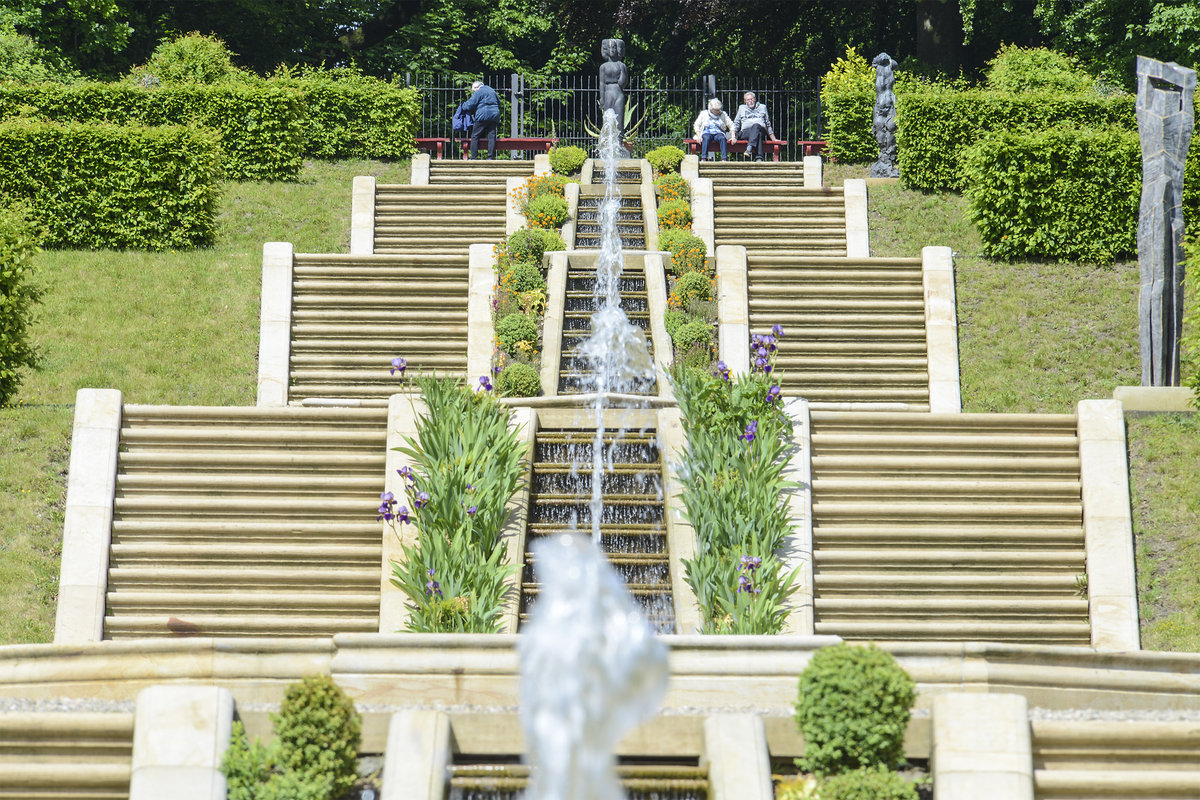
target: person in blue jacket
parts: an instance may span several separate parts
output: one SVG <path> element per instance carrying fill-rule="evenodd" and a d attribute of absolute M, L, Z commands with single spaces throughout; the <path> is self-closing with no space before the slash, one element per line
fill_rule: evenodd
<path fill-rule="evenodd" d="M 471 131 L 470 158 L 476 158 L 480 139 L 483 135 L 487 135 L 488 149 L 488 158 L 493 159 L 495 154 L 496 135 L 500 119 L 500 108 L 498 96 L 494 89 L 479 81 L 472 83 L 472 95 L 461 106 L 462 111 L 473 115 L 473 125 Z"/>

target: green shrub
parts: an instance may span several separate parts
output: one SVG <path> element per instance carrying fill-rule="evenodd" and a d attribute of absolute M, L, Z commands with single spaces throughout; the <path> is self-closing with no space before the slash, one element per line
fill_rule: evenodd
<path fill-rule="evenodd" d="M 238 720 L 233 722 L 230 744 L 222 759 L 221 770 L 227 779 L 227 800 L 258 800 L 261 796 L 261 787 L 265 786 L 270 778 L 275 767 L 278 747 L 264 747 L 257 738 L 252 742 L 248 741 L 242 721 Z"/>
<path fill-rule="evenodd" d="M 517 312 L 501 318 L 496 324 L 496 335 L 502 350 L 511 353 L 516 353 L 518 342 L 524 342 L 531 346 L 537 345 L 538 327 L 536 321 L 523 313 Z"/>
<path fill-rule="evenodd" d="M 1023 48 L 1013 44 L 1002 45 L 996 55 L 988 64 L 986 75 L 986 84 L 989 89 L 1010 92 L 1046 91 L 1060 93 L 1079 93 L 1094 89 L 1095 79 L 1067 55 L 1043 47 Z"/>
<path fill-rule="evenodd" d="M 508 236 L 506 249 L 508 257 L 515 262 L 526 261 L 541 265 L 544 252 L 565 250 L 566 246 L 560 235 L 555 231 L 537 228 L 523 228 Z"/>
<path fill-rule="evenodd" d="M 686 228 L 671 228 L 658 231 L 658 245 L 660 249 L 668 251 L 671 255 L 669 270 L 677 277 L 690 272 L 697 272 L 711 277 L 710 265 L 706 255 L 706 246 L 703 240 Z"/>
<path fill-rule="evenodd" d="M 678 328 L 695 318 L 684 309 L 676 309 L 668 308 L 664 315 L 664 326 L 668 334 L 674 341 Z"/>
<path fill-rule="evenodd" d="M 574 146 L 558 146 L 550 149 L 548 153 L 551 168 L 553 172 L 562 175 L 572 175 L 579 172 L 587 159 L 587 153 L 584 149 Z"/>
<path fill-rule="evenodd" d="M 7 404 L 17 393 L 21 380 L 22 370 L 35 367 L 38 362 L 37 352 L 30 340 L 29 329 L 33 319 L 33 309 L 43 293 L 33 282 L 35 273 L 33 260 L 38 250 L 35 229 L 26 218 L 24 209 L 17 207 L 0 207 L 0 405 Z"/>
<path fill-rule="evenodd" d="M 1200 409 L 1200 235 L 1193 233 L 1186 244 L 1185 310 L 1183 331 L 1181 343 L 1182 355 L 1182 364 L 1185 376 L 1182 383 L 1193 391 L 1192 405 Z"/>
<path fill-rule="evenodd" d="M 19 120 L 0 124 L 0 194 L 29 202 L 32 218 L 44 232 L 47 245 L 92 248 L 128 248 L 156 250 L 193 247 L 209 243 L 215 236 L 218 189 L 216 184 L 220 153 L 216 135 L 211 131 L 173 126 L 149 127 L 75 123 L 63 124 Z"/>
<path fill-rule="evenodd" d="M 565 199 L 551 194 L 542 194 L 530 200 L 527 205 L 525 214 L 530 226 L 543 229 L 556 229 L 566 223 L 569 218 L 568 204 Z"/>
<path fill-rule="evenodd" d="M 679 147 L 671 145 L 666 145 L 647 152 L 645 156 L 656 173 L 662 174 L 678 172 L 679 166 L 685 155 L 684 151 Z"/>
<path fill-rule="evenodd" d="M 361 718 L 355 709 L 353 701 L 326 675 L 309 676 L 290 686 L 286 692 L 278 715 L 272 718 L 279 743 L 279 764 L 283 769 L 305 778 L 305 783 L 315 784 L 328 777 L 331 787 L 330 800 L 339 798 L 348 791 L 357 779 L 357 755 L 361 738 Z"/>
<path fill-rule="evenodd" d="M 1078 260 L 1103 264 L 1136 253 L 1136 230 L 1141 188 L 1141 157 L 1137 134 L 1114 129 L 1098 130 L 1060 128 L 1037 132 L 991 133 L 964 151 L 965 194 L 970 203 L 970 215 L 978 227 L 987 256 L 1004 260 L 1027 259 Z"/>
<path fill-rule="evenodd" d="M 796 719 L 807 746 L 797 765 L 822 777 L 859 768 L 881 765 L 890 769 L 898 765 L 903 757 L 903 742 L 915 696 L 915 683 L 889 654 L 873 645 L 852 647 L 843 643 L 818 650 L 800 676 Z"/>
<path fill-rule="evenodd" d="M 534 366 L 521 362 L 511 362 L 500 373 L 497 380 L 497 387 L 503 396 L 516 397 L 532 397 L 540 395 L 542 390 L 539 372 Z"/>
<path fill-rule="evenodd" d="M 957 90 L 939 86 L 927 86 L 898 94 L 898 162 L 902 178 L 908 186 L 926 191 L 961 191 L 965 184 L 963 152 L 989 133 L 1043 130 L 1052 127 L 1115 127 L 1135 131 L 1134 98 L 1129 95 L 1101 96 L 1090 94 L 1009 93 L 975 89 Z"/>
<path fill-rule="evenodd" d="M 58 65 L 50 55 L 41 49 L 31 37 L 17 33 L 10 29 L 6 30 L 0 25 L 0 81 L 11 81 L 21 83 L 40 83 L 50 81 L 66 81 L 76 79 L 76 75 Z"/>
<path fill-rule="evenodd" d="M 324 159 L 360 158 L 369 159 L 398 159 L 411 157 L 416 151 L 414 138 L 420 112 L 419 93 L 415 88 L 404 87 L 363 74 L 352 68 L 321 69 L 307 68 L 292 70 L 282 68 L 266 83 L 295 92 L 303 112 L 304 152 L 305 157 Z"/>
<path fill-rule="evenodd" d="M 660 199 L 665 201 L 676 200 L 690 201 L 690 183 L 678 173 L 665 173 L 655 179 L 654 184 L 659 194 Z"/>
<path fill-rule="evenodd" d="M 712 282 L 704 273 L 690 272 L 679 277 L 676 281 L 672 292 L 668 299 L 670 307 L 686 309 L 696 300 L 704 301 L 712 299 Z"/>
<path fill-rule="evenodd" d="M 693 317 L 677 327 L 672 335 L 673 342 L 677 351 L 683 354 L 696 347 L 700 347 L 704 349 L 707 358 L 711 359 L 712 350 L 715 343 L 714 333 L 712 325 L 704 320 Z"/>
<path fill-rule="evenodd" d="M 188 84 L 208 85 L 249 80 L 250 76 L 235 66 L 232 61 L 233 54 L 219 38 L 193 32 L 159 44 L 145 65 L 134 69 L 130 77 L 137 83 L 150 84 L 153 80 L 164 86 L 174 86 Z"/>
<path fill-rule="evenodd" d="M 689 203 L 684 200 L 673 200 L 660 203 L 657 210 L 659 229 L 684 228 L 689 228 L 692 222 L 692 211 Z"/>
<path fill-rule="evenodd" d="M 821 86 L 822 115 L 825 127 L 824 135 L 831 159 L 842 163 L 859 163 L 876 160 L 879 149 L 873 131 L 874 81 L 876 72 L 868 60 L 847 45 L 845 57 L 835 61 L 828 72 L 823 76 Z"/>
<path fill-rule="evenodd" d="M 67 85 L 49 83 L 36 85 L 0 84 L 0 120 L 30 115 L 53 121 L 103 122 L 122 125 L 180 125 L 211 128 L 220 131 L 223 177 L 230 180 L 294 180 L 302 165 L 304 112 L 294 91 L 264 82 L 253 84 L 193 85 L 147 89 L 125 84 L 86 83 Z"/>
<path fill-rule="evenodd" d="M 914 785 L 895 772 L 883 766 L 860 768 L 832 776 L 820 784 L 819 793 L 821 800 L 918 800 L 918 793 Z"/>
<path fill-rule="evenodd" d="M 547 283 L 539 266 L 532 262 L 517 262 L 512 264 L 501 278 L 501 283 L 504 288 L 516 293 L 520 293 L 547 289 Z"/>
<path fill-rule="evenodd" d="M 565 198 L 565 186 L 573 181 L 566 176 L 551 173 L 530 176 L 524 183 L 524 191 L 527 202 L 541 196 L 550 195 L 560 198 Z"/>

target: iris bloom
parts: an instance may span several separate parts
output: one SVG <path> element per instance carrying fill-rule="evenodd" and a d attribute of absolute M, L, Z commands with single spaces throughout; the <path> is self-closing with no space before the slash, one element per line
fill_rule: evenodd
<path fill-rule="evenodd" d="M 390 374 L 395 375 L 398 371 L 402 376 L 407 366 L 407 360 L 401 357 L 392 358 Z"/>

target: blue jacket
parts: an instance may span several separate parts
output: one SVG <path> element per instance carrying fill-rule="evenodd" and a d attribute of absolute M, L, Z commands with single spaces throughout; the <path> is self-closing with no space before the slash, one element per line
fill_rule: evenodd
<path fill-rule="evenodd" d="M 461 106 L 462 111 L 473 114 L 475 122 L 481 122 L 498 121 L 500 117 L 500 108 L 498 96 L 494 89 L 484 84 L 467 99 Z"/>
<path fill-rule="evenodd" d="M 472 115 L 464 110 L 465 100 L 457 108 L 453 115 L 452 122 L 452 128 L 456 131 L 466 131 L 470 130 L 473 124 L 473 120 Z"/>

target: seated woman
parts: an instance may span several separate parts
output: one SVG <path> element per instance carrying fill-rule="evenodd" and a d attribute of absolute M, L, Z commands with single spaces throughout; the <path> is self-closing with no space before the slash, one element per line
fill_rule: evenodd
<path fill-rule="evenodd" d="M 721 101 L 713 97 L 709 102 L 706 110 L 701 111 L 693 125 L 694 134 L 701 140 L 701 147 L 700 158 L 704 159 L 707 155 L 710 147 L 713 142 L 719 143 L 722 160 L 728 160 L 727 148 L 729 143 L 736 142 L 733 123 L 729 116 L 723 111 Z"/>
<path fill-rule="evenodd" d="M 764 161 L 764 138 L 775 139 L 766 105 L 757 102 L 754 92 L 745 92 L 744 102 L 738 109 L 734 119 L 734 128 L 735 136 L 740 135 L 747 140 L 747 155 L 758 161 Z"/>

